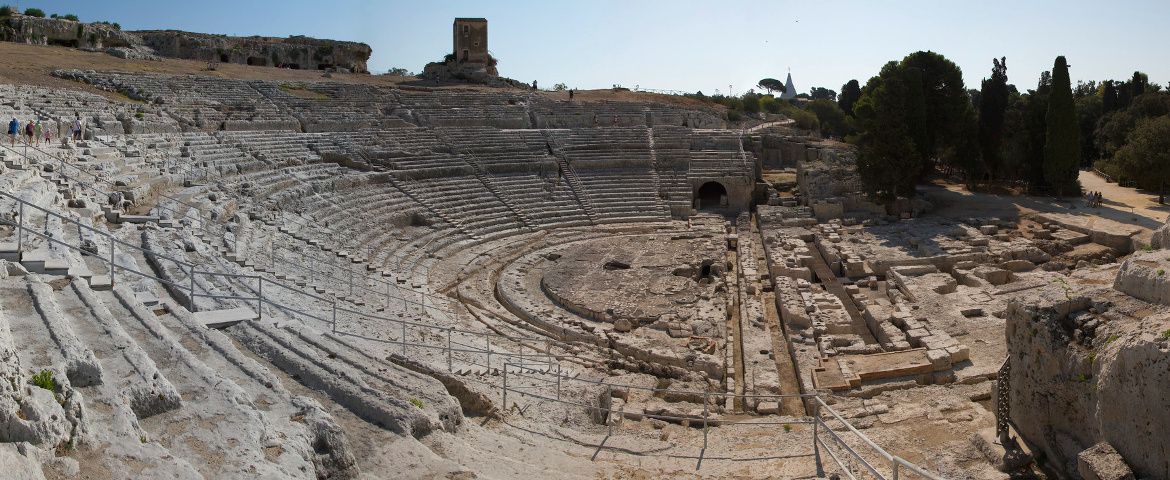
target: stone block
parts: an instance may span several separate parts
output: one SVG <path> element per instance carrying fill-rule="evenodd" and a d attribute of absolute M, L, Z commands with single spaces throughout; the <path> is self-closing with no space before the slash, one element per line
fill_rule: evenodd
<path fill-rule="evenodd" d="M 1077 470 L 1082 479 L 1087 480 L 1133 480 L 1135 476 L 1120 454 L 1108 443 L 1101 442 L 1077 454 Z"/>
<path fill-rule="evenodd" d="M 939 349 L 932 349 L 927 351 L 927 357 L 935 371 L 947 369 L 951 367 L 950 357 L 945 350 Z"/>
<path fill-rule="evenodd" d="M 779 413 L 779 402 L 761 402 L 757 404 L 756 409 L 757 413 L 763 415 L 774 415 Z"/>
<path fill-rule="evenodd" d="M 948 346 L 945 350 L 950 357 L 950 362 L 954 364 L 969 360 L 969 349 L 966 345 L 961 345 Z"/>

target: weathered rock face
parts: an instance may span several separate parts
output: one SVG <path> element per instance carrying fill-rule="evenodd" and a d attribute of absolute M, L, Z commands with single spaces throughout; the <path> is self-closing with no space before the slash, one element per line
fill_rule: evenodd
<path fill-rule="evenodd" d="M 1167 223 L 1153 232 L 1150 243 L 1150 246 L 1156 249 L 1170 249 L 1170 218 L 1168 218 Z"/>
<path fill-rule="evenodd" d="M 65 46 L 90 50 L 129 47 L 137 43 L 137 38 L 131 35 L 104 24 L 85 23 L 62 19 L 41 18 L 18 15 L 14 15 L 0 21 L 0 41 L 45 45 Z"/>
<path fill-rule="evenodd" d="M 1072 476 L 1077 476 L 1078 454 L 1101 442 L 1110 443 L 1139 477 L 1170 478 L 1170 443 L 1165 440 L 1170 428 L 1170 345 L 1165 332 L 1170 330 L 1170 316 L 1163 314 L 1138 320 L 1110 312 L 1099 315 L 1084 311 L 1086 299 L 1072 304 L 1073 315 L 1063 315 L 1069 308 L 1064 305 L 1044 308 L 1027 307 L 1014 303 L 1008 309 L 1006 330 L 1011 364 L 1010 383 L 1011 419 L 1020 435 L 1032 445 L 1034 451 L 1045 455 L 1047 464 Z M 1094 333 L 1091 337 L 1084 333 L 1091 323 Z M 1079 323 L 1089 315 L 1096 318 Z M 1107 290 L 1092 296 L 1104 296 Z"/>
<path fill-rule="evenodd" d="M 1130 296 L 1149 302 L 1170 305 L 1170 274 L 1166 273 L 1170 266 L 1170 250 L 1159 250 L 1152 252 L 1140 252 L 1134 254 L 1123 262 L 1114 282 L 1114 288 Z"/>
<path fill-rule="evenodd" d="M 166 57 L 263 66 L 284 66 L 297 69 L 319 69 L 338 68 L 357 73 L 368 73 L 367 62 L 372 52 L 371 46 L 363 43 L 318 39 L 300 36 L 284 38 L 266 37 L 232 37 L 170 30 L 160 31 L 135 31 L 145 44 L 154 49 L 157 54 Z"/>

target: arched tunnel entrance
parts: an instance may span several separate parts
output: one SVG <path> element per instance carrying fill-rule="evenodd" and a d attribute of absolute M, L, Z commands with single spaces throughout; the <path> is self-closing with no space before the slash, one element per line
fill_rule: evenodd
<path fill-rule="evenodd" d="M 712 181 L 702 184 L 694 194 L 695 206 L 696 210 L 705 210 L 726 209 L 728 206 L 728 193 L 725 187 L 719 182 Z"/>

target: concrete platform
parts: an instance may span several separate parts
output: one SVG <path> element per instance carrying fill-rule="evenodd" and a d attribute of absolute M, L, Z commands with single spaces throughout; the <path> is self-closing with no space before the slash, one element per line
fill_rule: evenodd
<path fill-rule="evenodd" d="M 259 318 L 257 313 L 246 307 L 240 307 L 232 309 L 218 310 L 199 312 L 194 313 L 195 319 L 204 325 L 210 328 L 220 329 L 228 327 L 244 321 L 254 320 Z"/>

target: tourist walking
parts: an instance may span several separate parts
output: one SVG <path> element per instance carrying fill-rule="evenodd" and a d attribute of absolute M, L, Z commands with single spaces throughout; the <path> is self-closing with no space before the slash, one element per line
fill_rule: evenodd
<path fill-rule="evenodd" d="M 8 133 L 10 137 L 10 146 L 15 146 L 15 141 L 20 128 L 19 121 L 15 117 L 11 119 L 8 128 Z"/>
<path fill-rule="evenodd" d="M 82 137 L 82 124 L 79 116 L 75 118 L 72 127 L 72 136 L 75 143 L 80 141 Z"/>
<path fill-rule="evenodd" d="M 43 129 L 43 139 L 46 146 L 51 146 L 52 130 L 46 122 L 46 124 Z"/>
<path fill-rule="evenodd" d="M 574 97 L 575 91 L 574 93 L 574 89 L 570 89 L 569 92 L 569 97 L 570 101 L 572 101 Z"/>
<path fill-rule="evenodd" d="M 24 131 L 26 139 L 26 145 L 33 145 L 33 139 L 35 135 L 35 120 L 30 120 L 26 123 Z"/>
<path fill-rule="evenodd" d="M 44 132 L 42 123 L 39 118 L 36 122 L 34 130 L 34 135 L 36 143 L 38 146 L 41 144 L 41 140 Z"/>

